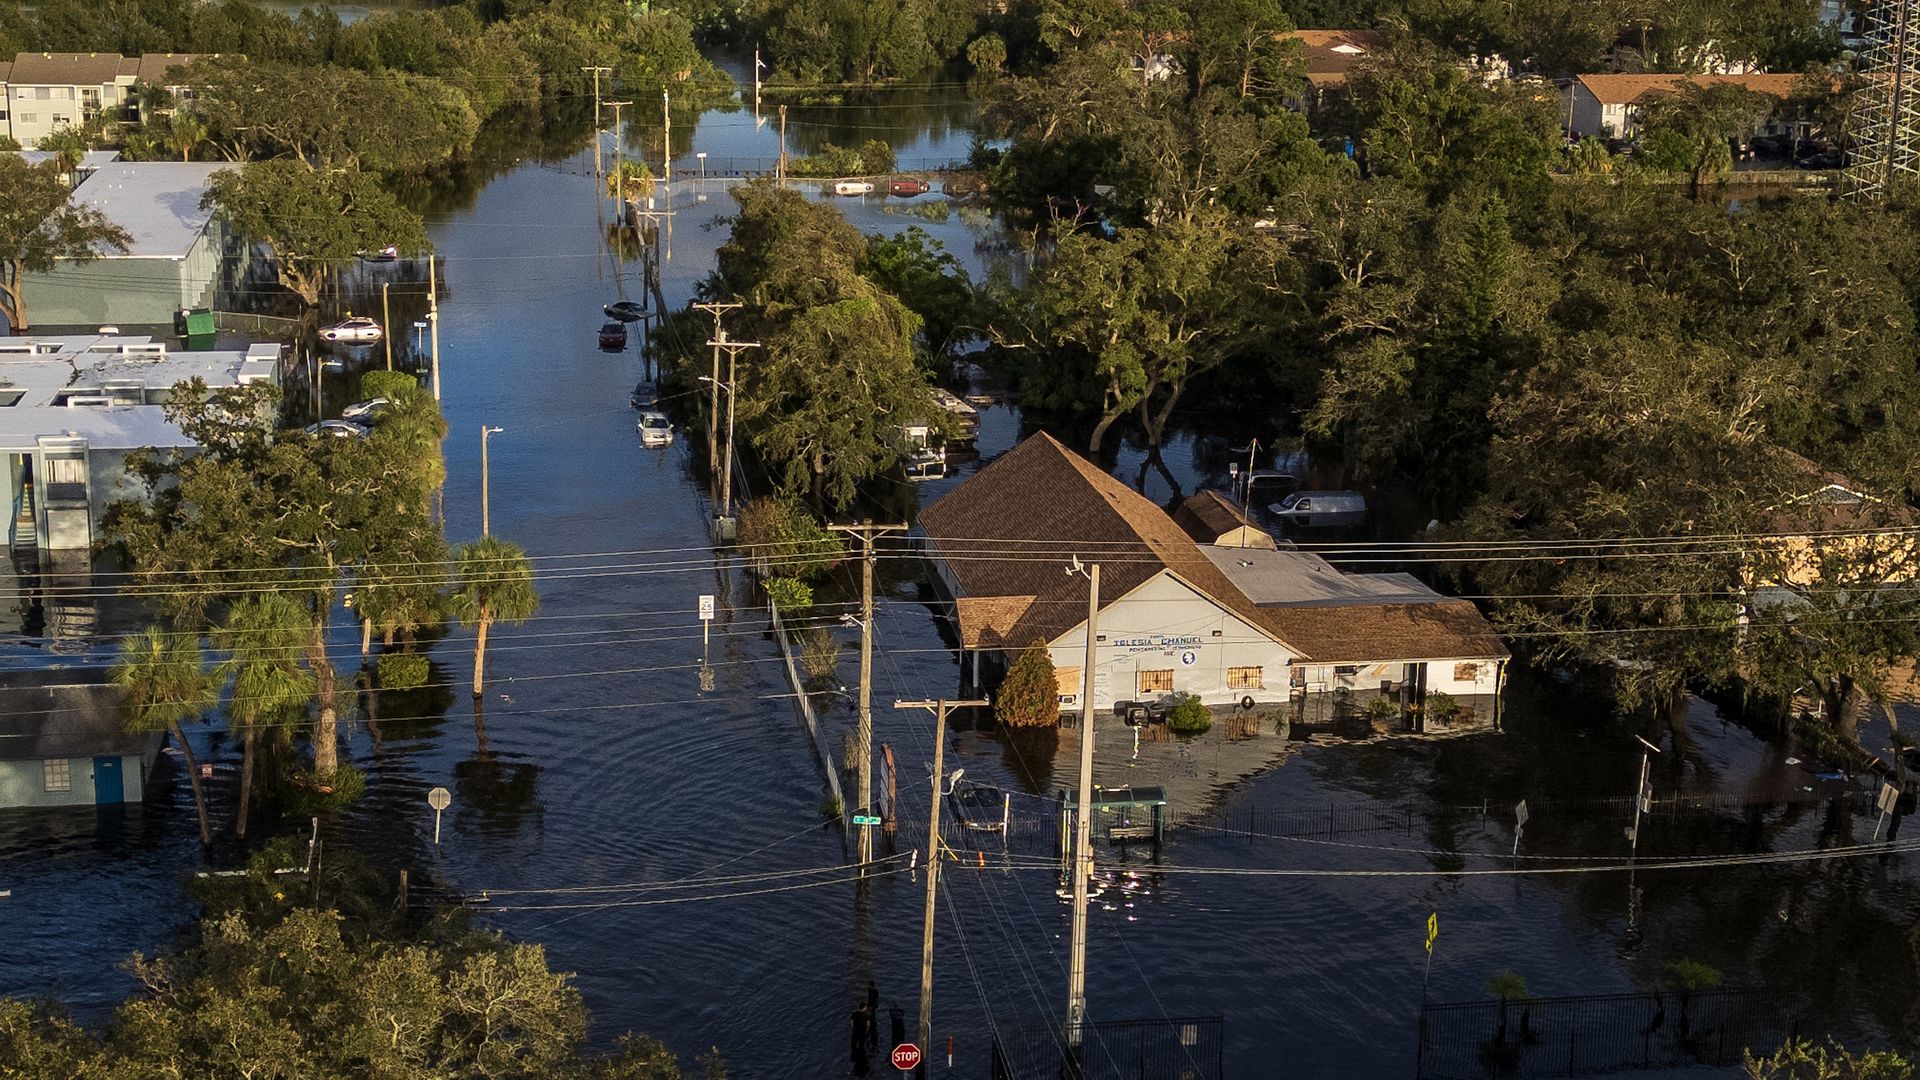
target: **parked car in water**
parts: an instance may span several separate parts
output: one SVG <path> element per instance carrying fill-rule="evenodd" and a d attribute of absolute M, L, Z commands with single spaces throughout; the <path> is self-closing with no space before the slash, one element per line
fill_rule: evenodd
<path fill-rule="evenodd" d="M 606 304 L 603 308 L 604 314 L 609 318 L 625 323 L 638 321 L 644 317 L 646 313 L 645 305 L 641 302 L 629 300 L 622 300 Z"/>
<path fill-rule="evenodd" d="M 842 180 L 836 182 L 833 186 L 834 193 L 842 196 L 860 196 L 870 194 L 875 190 L 874 184 L 870 182 L 857 180 Z"/>
<path fill-rule="evenodd" d="M 617 321 L 610 321 L 603 324 L 598 333 L 598 344 L 603 350 L 614 351 L 623 351 L 627 343 L 628 334 L 624 324 Z"/>
<path fill-rule="evenodd" d="M 669 418 L 663 413 L 652 410 L 643 410 L 638 417 L 637 428 L 642 447 L 663 447 L 671 445 L 674 440 L 674 432 Z"/>
<path fill-rule="evenodd" d="M 384 336 L 384 330 L 377 321 L 366 317 L 349 317 L 341 322 L 321 329 L 318 335 L 324 340 L 330 342 L 354 344 L 371 344 L 380 342 Z"/>
<path fill-rule="evenodd" d="M 994 832 L 1005 832 L 1008 810 L 1008 796 L 996 786 L 961 781 L 956 783 L 948 798 L 954 818 L 967 830 Z"/>
<path fill-rule="evenodd" d="M 913 178 L 900 178 L 892 181 L 889 186 L 889 193 L 894 196 L 901 197 L 912 197 L 928 193 L 931 189 L 931 185 L 927 181 Z"/>
<path fill-rule="evenodd" d="M 365 425 L 346 420 L 324 420 L 302 429 L 308 436 L 342 438 L 363 437 L 369 434 L 371 429 Z"/>
<path fill-rule="evenodd" d="M 1346 526 L 1360 523 L 1366 517 L 1365 497 L 1356 491 L 1338 491 L 1298 491 L 1269 506 L 1269 512 L 1283 524 L 1299 528 L 1316 528 Z"/>
<path fill-rule="evenodd" d="M 365 424 L 377 419 L 379 415 L 391 406 L 391 402 L 383 396 L 347 405 L 342 411 L 341 418 Z"/>

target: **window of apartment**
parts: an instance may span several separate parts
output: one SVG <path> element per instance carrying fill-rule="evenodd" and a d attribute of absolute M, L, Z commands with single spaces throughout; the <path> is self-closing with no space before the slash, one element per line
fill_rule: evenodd
<path fill-rule="evenodd" d="M 1360 669 L 1358 665 L 1336 665 L 1333 673 L 1337 676 L 1353 676 L 1358 674 Z"/>
<path fill-rule="evenodd" d="M 17 405 L 24 398 L 24 390 L 18 389 L 0 389 L 0 407 L 9 407 Z"/>
<path fill-rule="evenodd" d="M 74 96 L 74 88 L 70 86 L 54 88 L 53 98 L 63 100 L 72 100 Z"/>
<path fill-rule="evenodd" d="M 1142 670 L 1137 673 L 1137 690 L 1140 694 L 1159 693 L 1171 693 L 1174 688 L 1174 672 L 1171 668 L 1162 670 Z"/>
<path fill-rule="evenodd" d="M 61 114 L 54 114 L 52 118 L 52 124 L 56 127 L 67 125 L 70 121 L 70 118 Z"/>
<path fill-rule="evenodd" d="M 1453 679 L 1458 682 L 1476 682 L 1479 678 L 1481 665 L 1476 662 L 1466 662 L 1454 664 Z"/>
<path fill-rule="evenodd" d="M 1055 669 L 1057 688 L 1057 694 L 1062 697 L 1077 698 L 1082 690 L 1082 667 L 1061 667 Z"/>
<path fill-rule="evenodd" d="M 20 123 L 29 125 L 37 123 L 38 119 L 37 114 L 29 113 L 21 113 L 16 116 L 15 120 Z"/>
<path fill-rule="evenodd" d="M 71 790 L 70 762 L 64 759 L 43 761 L 43 789 L 47 792 L 66 792 Z"/>
<path fill-rule="evenodd" d="M 1227 675 L 1227 687 L 1234 690 L 1247 689 L 1263 689 L 1263 668 L 1259 666 L 1229 667 Z"/>
<path fill-rule="evenodd" d="M 52 96 L 51 88 L 47 87 L 36 87 L 34 95 L 37 100 L 51 100 Z"/>

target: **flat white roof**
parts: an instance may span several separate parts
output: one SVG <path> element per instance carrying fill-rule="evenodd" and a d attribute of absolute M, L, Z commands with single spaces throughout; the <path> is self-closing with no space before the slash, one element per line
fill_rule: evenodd
<path fill-rule="evenodd" d="M 1255 606 L 1332 606 L 1348 604 L 1429 603 L 1448 599 L 1408 574 L 1351 574 L 1339 570 L 1318 555 L 1303 552 L 1245 548 L 1224 548 L 1202 545 L 1200 549 Z"/>
<path fill-rule="evenodd" d="M 132 240 L 125 253 L 106 253 L 105 257 L 184 259 L 213 216 L 213 210 L 200 206 L 212 174 L 233 167 L 228 163 L 114 161 L 102 164 L 74 190 L 75 203 L 94 207 L 130 234 Z"/>
<path fill-rule="evenodd" d="M 86 438 L 91 449 L 134 449 L 144 447 L 187 447 L 195 444 L 166 419 L 162 405 L 68 405 L 62 397 L 104 391 L 110 386 L 162 390 L 197 376 L 214 387 L 275 380 L 280 348 L 271 344 L 250 346 L 248 350 L 172 352 L 145 335 L 64 335 L 0 337 L 0 450 L 31 450 L 42 436 L 77 436 Z"/>
<path fill-rule="evenodd" d="M 85 172 L 96 170 L 104 165 L 118 161 L 120 157 L 120 150 L 89 150 L 84 152 L 78 164 L 78 171 Z M 56 155 L 53 151 L 33 150 L 24 150 L 13 152 L 29 164 L 39 164 L 54 159 Z"/>

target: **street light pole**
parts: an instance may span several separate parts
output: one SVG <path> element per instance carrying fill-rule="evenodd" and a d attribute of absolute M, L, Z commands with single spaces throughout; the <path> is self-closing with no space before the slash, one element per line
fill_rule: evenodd
<path fill-rule="evenodd" d="M 382 281 L 382 290 L 383 318 L 382 323 L 386 365 L 388 371 L 392 371 L 392 341 L 390 309 L 388 296 L 390 283 Z"/>
<path fill-rule="evenodd" d="M 490 434 L 501 433 L 503 428 L 482 424 L 480 429 L 481 437 L 481 461 L 482 483 L 481 503 L 482 515 L 482 537 L 490 536 L 490 480 L 488 447 Z"/>
<path fill-rule="evenodd" d="M 727 338 L 725 331 L 721 329 L 708 344 L 727 352 L 728 360 L 727 381 L 719 384 L 727 392 L 727 431 L 725 448 L 721 465 L 720 486 L 720 518 L 731 517 L 731 470 L 734 446 L 734 422 L 736 363 L 738 353 L 743 350 L 761 347 L 759 342 L 736 342 Z"/>
<path fill-rule="evenodd" d="M 1100 565 L 1096 563 L 1083 567 L 1076 556 L 1069 573 L 1085 573 L 1090 583 L 1086 627 L 1086 644 L 1083 675 L 1080 761 L 1075 824 L 1075 843 L 1072 884 L 1072 913 L 1067 1020 L 1067 1042 L 1069 1049 L 1078 1052 L 1083 1042 L 1086 1008 L 1085 994 L 1088 892 L 1092 868 L 1090 829 L 1095 711 L 1094 704 L 1098 613 L 1100 592 Z"/>
<path fill-rule="evenodd" d="M 930 708 L 936 713 L 936 725 L 934 734 L 926 896 L 924 907 L 917 1045 L 923 1049 L 923 1063 L 916 1075 L 925 1076 L 924 1056 L 931 1054 L 931 993 L 937 877 L 940 859 L 940 809 L 945 729 L 949 709 L 957 707 L 987 707 L 992 703 L 985 700 L 940 701 L 895 701 L 894 708 Z"/>

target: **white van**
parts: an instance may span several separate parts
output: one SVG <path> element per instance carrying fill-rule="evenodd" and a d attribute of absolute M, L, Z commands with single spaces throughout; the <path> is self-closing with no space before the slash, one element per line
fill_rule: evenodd
<path fill-rule="evenodd" d="M 1341 491 L 1299 491 L 1286 496 L 1283 500 L 1268 507 L 1269 513 L 1282 524 L 1298 528 L 1336 527 L 1358 524 L 1366 517 L 1366 504 L 1364 496 L 1357 492 L 1345 490 Z"/>

